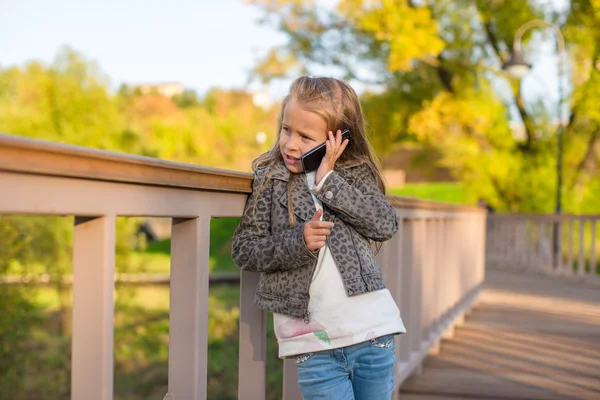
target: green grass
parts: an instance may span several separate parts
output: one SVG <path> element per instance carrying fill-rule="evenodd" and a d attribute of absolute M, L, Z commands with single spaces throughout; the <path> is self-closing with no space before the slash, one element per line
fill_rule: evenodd
<path fill-rule="evenodd" d="M 130 265 L 128 270 L 134 273 L 138 272 L 143 273 L 157 273 L 155 274 L 164 273 L 169 273 L 170 267 L 170 256 L 169 252 L 165 253 L 155 252 L 149 252 L 132 252 L 129 256 Z M 158 244 L 165 244 L 170 245 L 170 240 L 163 240 Z"/>
<path fill-rule="evenodd" d="M 239 273 L 239 269 L 235 265 L 232 259 L 231 252 L 231 240 L 235 229 L 239 223 L 240 218 L 219 218 L 211 220 L 210 255 L 210 264 L 212 273 Z M 155 273 L 169 273 L 170 267 L 170 249 L 171 243 L 170 239 L 161 240 L 149 243 L 144 251 L 133 252 L 130 256 L 130 265 L 128 270 L 132 272 Z"/>
<path fill-rule="evenodd" d="M 168 323 L 169 289 L 168 285 L 144 285 L 142 286 L 122 286 L 116 288 L 115 329 L 115 346 L 117 354 L 115 361 L 115 399 L 124 400 L 135 400 L 143 398 L 162 398 L 166 392 L 168 353 Z M 208 400 L 222 400 L 237 399 L 239 341 L 238 322 L 235 320 L 235 328 L 219 338 L 209 338 L 208 351 Z M 40 332 L 36 339 L 39 344 L 52 353 L 53 362 L 61 361 L 60 366 L 51 371 L 61 380 L 51 392 L 54 398 L 62 398 L 56 393 L 67 390 L 68 382 L 69 340 L 47 332 Z M 277 358 L 278 348 L 274 333 L 272 316 L 269 312 L 267 319 L 267 400 L 281 399 L 283 376 L 283 362 Z M 210 287 L 210 294 L 218 300 L 218 307 L 225 311 L 239 307 L 240 297 L 239 285 L 216 285 Z M 44 307 L 43 311 L 47 316 L 54 315 L 58 307 L 58 299 L 53 289 L 49 287 L 39 287 L 38 299 Z M 32 371 L 26 379 L 37 388 L 41 388 L 46 375 L 50 374 L 50 368 L 46 368 L 41 371 Z M 43 354 L 39 357 L 42 364 L 47 363 L 50 356 Z M 66 341 L 65 345 L 59 348 L 55 341 L 60 340 Z"/>
<path fill-rule="evenodd" d="M 469 204 L 467 193 L 464 188 L 459 183 L 449 182 L 432 182 L 430 183 L 411 183 L 399 188 L 390 188 L 389 193 L 393 195 L 438 201 L 465 204 Z"/>

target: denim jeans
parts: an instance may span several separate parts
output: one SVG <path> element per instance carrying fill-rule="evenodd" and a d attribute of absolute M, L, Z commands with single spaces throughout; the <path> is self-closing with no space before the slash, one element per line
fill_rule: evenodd
<path fill-rule="evenodd" d="M 390 400 L 394 385 L 395 346 L 394 341 L 394 335 L 386 335 L 381 337 L 347 347 L 336 349 L 304 354 L 296 356 L 299 386 L 305 400 L 319 399 L 338 400 Z"/>

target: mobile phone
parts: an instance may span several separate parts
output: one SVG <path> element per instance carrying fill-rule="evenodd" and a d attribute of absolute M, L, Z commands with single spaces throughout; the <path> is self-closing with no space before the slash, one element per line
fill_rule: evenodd
<path fill-rule="evenodd" d="M 301 156 L 302 165 L 303 165 L 304 172 L 308 172 L 312 171 L 317 170 L 322 160 L 326 153 L 326 142 L 325 142 L 307 152 Z M 342 131 L 342 142 L 347 138 L 349 141 L 347 148 L 349 148 L 351 144 L 350 142 L 350 132 L 347 128 Z"/>

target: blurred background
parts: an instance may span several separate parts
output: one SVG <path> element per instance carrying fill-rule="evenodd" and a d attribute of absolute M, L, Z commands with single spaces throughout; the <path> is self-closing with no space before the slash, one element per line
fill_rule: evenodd
<path fill-rule="evenodd" d="M 562 213 L 600 213 L 600 108 L 596 105 L 600 89 L 600 3 L 594 0 L 342 0 L 304 1 L 300 0 L 140 1 L 2 1 L 0 5 L 0 132 L 9 134 L 226 169 L 250 172 L 250 162 L 274 142 L 278 104 L 293 79 L 301 74 L 333 76 L 347 80 L 358 90 L 369 124 L 369 136 L 380 158 L 391 194 L 482 206 L 497 212 L 556 212 L 557 174 L 562 176 Z M 0 399 L 69 399 L 72 218 L 0 215 Z M 167 385 L 170 219 L 118 218 L 115 354 L 115 399 L 163 398 Z M 216 281 L 211 286 L 209 369 L 209 399 L 237 399 L 237 332 L 239 290 L 234 278 L 238 273 L 230 258 L 230 239 L 237 219 L 217 219 L 211 227 L 211 267 Z M 269 399 L 280 398 L 281 367 L 272 335 L 269 339 Z"/>

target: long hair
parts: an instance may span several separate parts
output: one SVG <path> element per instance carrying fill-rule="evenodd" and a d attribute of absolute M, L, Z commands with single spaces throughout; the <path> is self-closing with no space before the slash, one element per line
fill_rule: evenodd
<path fill-rule="evenodd" d="M 252 161 L 252 169 L 267 167 L 258 188 L 258 194 L 270 178 L 269 168 L 275 163 L 284 161 L 280 151 L 279 142 L 282 129 L 283 116 L 285 108 L 289 102 L 293 100 L 304 109 L 320 115 L 326 122 L 328 131 L 335 132 L 339 129 L 347 128 L 350 132 L 351 147 L 345 149 L 337 162 L 341 165 L 348 162 L 357 162 L 367 164 L 377 181 L 379 187 L 384 194 L 386 189 L 379 162 L 372 147 L 367 139 L 365 120 L 361 105 L 357 95 L 351 86 L 344 82 L 335 78 L 302 76 L 296 79 L 291 85 L 288 95 L 283 98 L 278 116 L 277 131 L 277 138 L 272 148 Z M 288 202 L 288 209 L 290 220 L 290 226 L 294 226 L 293 212 L 291 202 Z M 291 182 L 293 178 L 292 173 L 288 182 L 288 192 L 291 188 Z"/>

